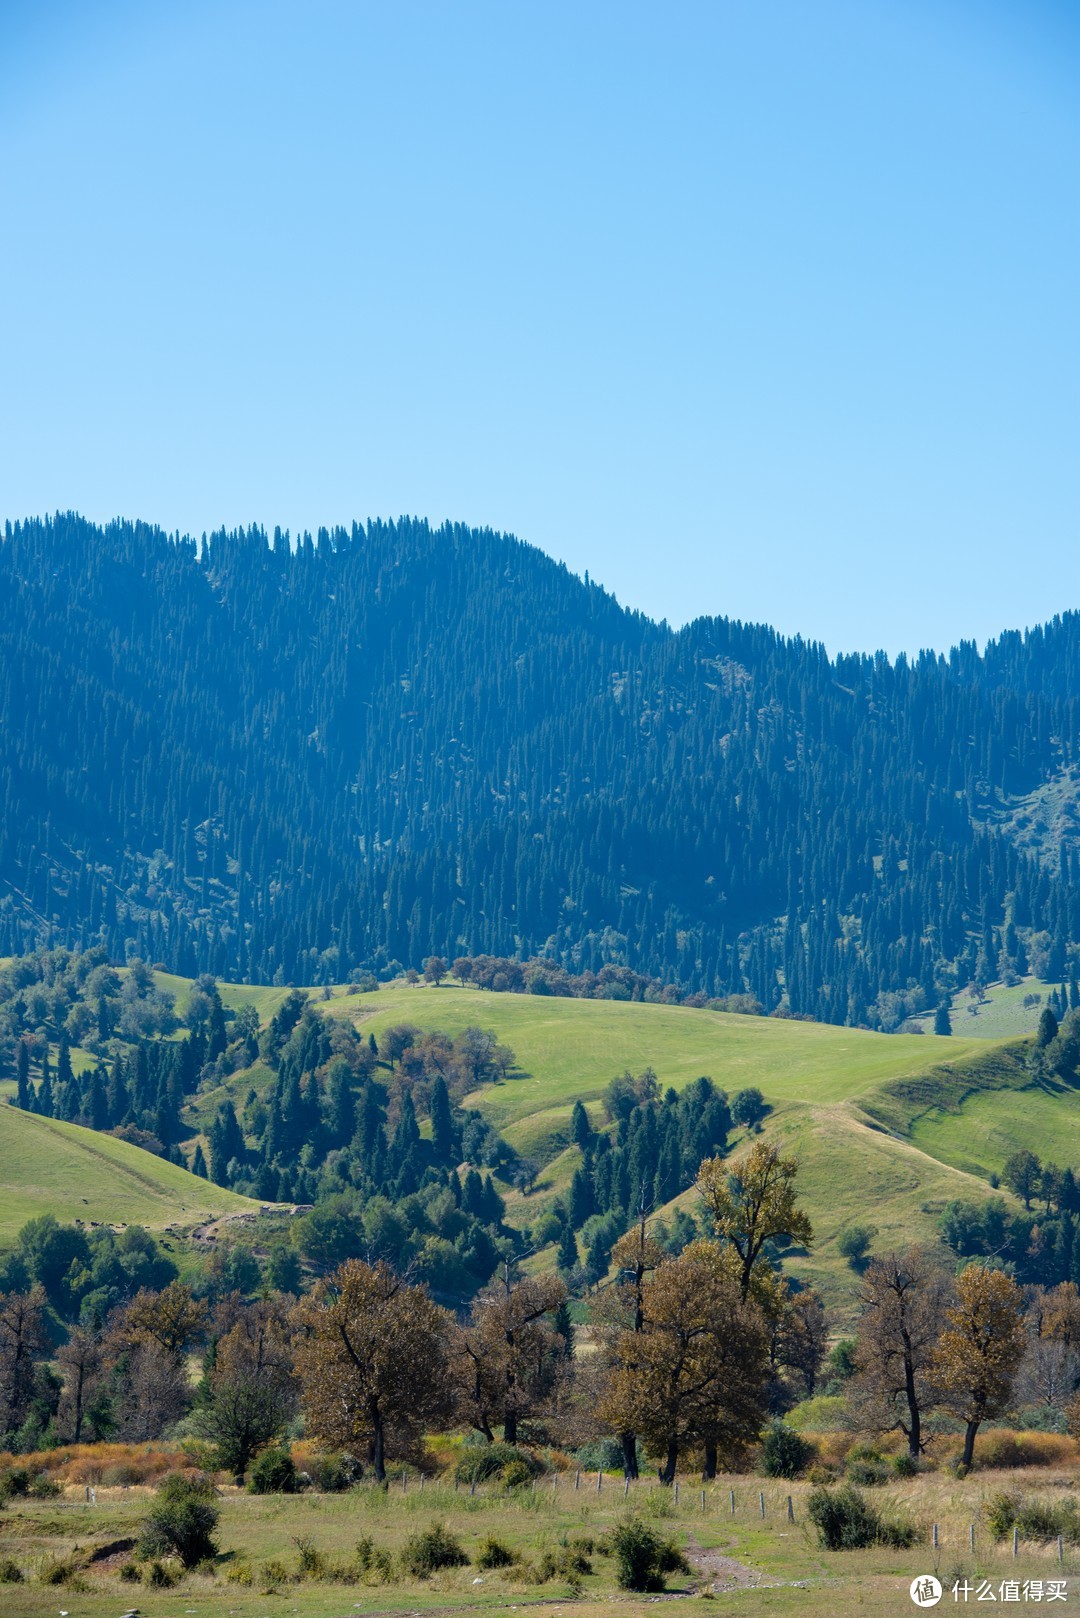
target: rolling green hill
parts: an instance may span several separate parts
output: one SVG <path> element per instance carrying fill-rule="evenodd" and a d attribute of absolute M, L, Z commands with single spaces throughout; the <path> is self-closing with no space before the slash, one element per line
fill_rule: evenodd
<path fill-rule="evenodd" d="M 771 1106 L 764 1133 L 800 1155 L 800 1192 L 815 1224 L 816 1246 L 798 1267 L 841 1312 L 853 1302 L 857 1278 L 837 1252 L 837 1237 L 853 1222 L 877 1226 L 876 1247 L 936 1239 L 937 1221 L 949 1200 L 990 1195 L 989 1177 L 1021 1143 L 1061 1164 L 1080 1162 L 1080 1097 L 1062 1084 L 1033 1084 L 1024 1066 L 1022 1041 L 990 1040 L 966 1029 L 946 1040 L 925 1034 L 889 1035 L 791 1020 L 738 1016 L 682 1006 L 490 993 L 470 987 L 413 985 L 400 981 L 363 995 L 343 986 L 311 996 L 320 1009 L 380 1036 L 396 1022 L 455 1033 L 472 1024 L 491 1030 L 515 1051 L 518 1065 L 506 1082 L 486 1086 L 466 1098 L 522 1153 L 542 1165 L 532 1192 L 505 1190 L 508 1218 L 524 1228 L 567 1188 L 581 1155 L 569 1142 L 570 1109 L 579 1097 L 601 1125 L 603 1091 L 617 1073 L 654 1068 L 662 1086 L 679 1089 L 705 1073 L 731 1094 L 753 1084 Z M 64 1216 L 163 1226 L 256 1206 L 114 1139 L 7 1110 L 0 1148 L 0 1241 L 9 1240 L 25 1219 L 48 1208 Z M 248 1090 L 272 1083 L 271 1071 L 260 1063 L 196 1098 L 193 1122 L 206 1124 L 227 1092 L 241 1105 Z M 289 991 L 280 987 L 220 985 L 225 1005 L 254 1004 L 265 1021 Z M 157 981 L 184 1003 L 189 980 L 160 974 Z M 537 1255 L 538 1264 L 553 1262 L 552 1250 Z"/>
<path fill-rule="evenodd" d="M 818 1233 L 813 1253 L 799 1260 L 799 1271 L 817 1284 L 831 1305 L 843 1312 L 853 1301 L 858 1278 L 837 1252 L 837 1237 L 852 1223 L 873 1223 L 878 1247 L 937 1240 L 937 1222 L 948 1201 L 991 1195 L 988 1176 L 1020 1142 L 1053 1158 L 1055 1133 L 1076 1131 L 1076 1161 L 1080 1161 L 1080 1109 L 1069 1090 L 1032 1087 L 1022 1061 L 1022 1044 L 979 1036 L 888 1035 L 798 1021 L 737 1016 L 681 1006 L 489 993 L 471 988 L 397 983 L 362 996 L 339 989 L 317 1004 L 331 1015 L 349 1018 L 378 1037 L 396 1022 L 455 1033 L 473 1023 L 491 1030 L 515 1051 L 519 1067 L 506 1083 L 487 1086 L 466 1098 L 522 1153 L 544 1165 L 531 1193 L 505 1190 L 509 1221 L 525 1227 L 567 1188 L 581 1155 L 568 1141 L 572 1103 L 580 1097 L 600 1125 L 603 1090 L 614 1075 L 653 1066 L 663 1087 L 680 1088 L 705 1073 L 730 1093 L 755 1084 L 773 1107 L 764 1131 L 800 1156 L 800 1190 Z M 259 1066 L 230 1081 L 237 1099 L 271 1079 Z M 222 998 L 279 996 L 286 991 L 228 990 Z M 220 1090 L 199 1099 L 208 1117 L 223 1096 Z M 536 1264 L 553 1263 L 553 1250 L 537 1255 Z M 1068 1147 L 1057 1149 L 1057 1161 L 1072 1161 Z M 277 1000 L 263 999 L 260 1008 L 270 1012 Z"/>
<path fill-rule="evenodd" d="M 257 1210 L 258 1203 L 216 1186 L 126 1142 L 73 1125 L 22 1112 L 5 1104 L 0 1109 L 0 1248 L 10 1246 L 19 1229 L 28 1220 L 50 1212 L 59 1219 L 114 1224 L 140 1224 L 154 1231 L 173 1225 L 190 1226 L 222 1214 Z"/>

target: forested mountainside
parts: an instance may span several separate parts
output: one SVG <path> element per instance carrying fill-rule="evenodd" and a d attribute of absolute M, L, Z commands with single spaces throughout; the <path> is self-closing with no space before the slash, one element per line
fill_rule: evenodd
<path fill-rule="evenodd" d="M 420 963 L 427 954 L 547 955 L 578 972 L 616 961 L 703 995 L 752 992 L 765 1008 L 887 1027 L 952 983 L 1031 965 L 1056 982 L 1080 939 L 1080 856 L 1073 837 L 1073 772 L 1080 762 L 1080 617 L 1071 613 L 1040 629 L 913 660 L 827 655 L 820 646 L 721 618 L 702 618 L 678 632 L 621 608 L 605 591 L 514 539 L 458 526 L 376 522 L 290 542 L 255 529 L 194 541 L 131 522 L 100 528 L 72 515 L 8 527 L 0 553 L 0 956 L 47 942 L 135 951 L 180 970 L 303 984 Z"/>

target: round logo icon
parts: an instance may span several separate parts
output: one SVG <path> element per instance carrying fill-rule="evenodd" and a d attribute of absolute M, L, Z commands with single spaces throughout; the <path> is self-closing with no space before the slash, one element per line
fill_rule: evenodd
<path fill-rule="evenodd" d="M 910 1584 L 910 1596 L 913 1603 L 919 1608 L 928 1608 L 936 1606 L 942 1598 L 942 1586 L 938 1579 L 931 1575 L 922 1575 L 915 1578 Z"/>

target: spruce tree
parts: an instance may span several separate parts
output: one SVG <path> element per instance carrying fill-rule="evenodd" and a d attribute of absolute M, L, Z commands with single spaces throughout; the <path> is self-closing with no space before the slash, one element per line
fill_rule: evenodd
<path fill-rule="evenodd" d="M 24 1041 L 20 1041 L 18 1048 L 17 1063 L 17 1105 L 24 1111 L 32 1110 L 33 1092 L 29 1080 L 30 1063 L 28 1047 Z"/>
<path fill-rule="evenodd" d="M 558 1244 L 557 1255 L 558 1268 L 565 1273 L 569 1273 L 577 1267 L 579 1262 L 579 1256 L 576 1238 L 572 1227 L 568 1220 L 564 1227 Z"/>
<path fill-rule="evenodd" d="M 934 1034 L 938 1036 L 948 1036 L 952 1034 L 952 1028 L 949 1004 L 945 999 L 938 1004 L 935 1014 L 934 1025 Z"/>

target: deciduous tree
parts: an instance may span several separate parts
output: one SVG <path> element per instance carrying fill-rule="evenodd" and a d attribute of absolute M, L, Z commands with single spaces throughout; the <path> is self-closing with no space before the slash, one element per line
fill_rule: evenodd
<path fill-rule="evenodd" d="M 454 1358 L 460 1410 L 469 1422 L 492 1442 L 496 1425 L 502 1427 L 505 1442 L 516 1443 L 520 1422 L 540 1412 L 561 1368 L 560 1341 L 550 1318 L 566 1300 L 566 1287 L 558 1276 L 514 1277 L 511 1263 L 507 1260 L 502 1280 L 485 1289 L 474 1303 L 468 1324 L 454 1332 Z"/>
<path fill-rule="evenodd" d="M 293 1311 L 300 1336 L 295 1359 L 309 1431 L 335 1447 L 367 1452 L 377 1480 L 384 1481 L 389 1450 L 395 1442 L 413 1442 L 426 1427 L 442 1422 L 451 1408 L 452 1392 L 447 1361 L 449 1317 L 421 1288 L 409 1284 L 382 1262 L 371 1265 L 351 1258 Z"/>
<path fill-rule="evenodd" d="M 860 1293 L 861 1315 L 856 1343 L 856 1376 L 852 1387 L 864 1418 L 880 1431 L 901 1430 L 911 1455 L 917 1458 L 922 1450 L 922 1419 L 935 1398 L 929 1372 L 950 1294 L 946 1277 L 918 1247 L 870 1260 Z"/>
<path fill-rule="evenodd" d="M 721 1260 L 715 1243 L 698 1241 L 648 1275 L 643 1283 L 643 1330 L 623 1332 L 612 1345 L 612 1371 L 601 1400 L 601 1412 L 615 1432 L 634 1431 L 663 1456 L 659 1475 L 664 1483 L 672 1483 L 680 1456 L 690 1445 L 711 1443 L 718 1452 L 735 1459 L 757 1435 L 764 1417 L 768 1356 L 767 1329 L 755 1305 L 742 1298 L 738 1282 Z"/>
<path fill-rule="evenodd" d="M 697 1185 L 712 1218 L 718 1238 L 737 1254 L 740 1295 L 744 1302 L 748 1299 L 755 1268 L 761 1264 L 766 1243 L 780 1238 L 809 1247 L 814 1235 L 809 1217 L 795 1203 L 795 1183 L 798 1167 L 796 1158 L 782 1156 L 776 1147 L 761 1141 L 732 1167 L 719 1157 L 703 1161 L 698 1172 Z"/>
<path fill-rule="evenodd" d="M 1021 1294 L 1014 1281 L 1003 1272 L 972 1263 L 957 1279 L 957 1303 L 946 1311 L 947 1327 L 935 1347 L 930 1374 L 944 1405 L 966 1424 L 962 1459 L 965 1466 L 971 1465 L 976 1434 L 982 1422 L 1001 1413 L 1007 1407 L 1013 1381 L 1026 1347 Z"/>

